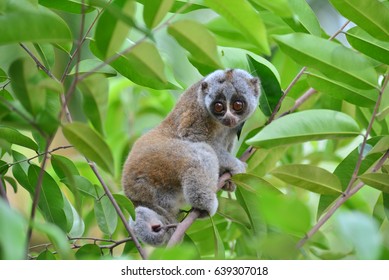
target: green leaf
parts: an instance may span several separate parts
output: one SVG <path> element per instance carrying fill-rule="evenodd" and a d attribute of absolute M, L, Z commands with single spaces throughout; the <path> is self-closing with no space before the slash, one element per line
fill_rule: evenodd
<path fill-rule="evenodd" d="M 240 1 L 230 0 L 204 0 L 204 3 L 213 10 L 222 16 L 234 26 L 240 30 L 245 36 L 250 43 L 252 43 L 258 47 L 259 51 L 267 55 L 270 55 L 270 50 L 267 37 L 266 29 L 264 24 L 261 18 L 255 9 L 245 0 Z"/>
<path fill-rule="evenodd" d="M 253 174 L 245 173 L 241 174 L 237 174 L 232 177 L 232 181 L 244 189 L 253 193 L 257 192 L 264 189 L 268 191 L 272 191 L 278 193 L 280 193 L 280 191 L 267 181 L 264 179 Z"/>
<path fill-rule="evenodd" d="M 114 173 L 114 162 L 112 154 L 110 149 L 102 137 L 88 126 L 88 125 L 81 123 L 74 122 L 66 125 L 63 128 L 63 132 L 68 141 L 81 153 L 90 160 L 95 162 L 99 167 L 112 174 Z"/>
<path fill-rule="evenodd" d="M 66 45 L 72 41 L 72 35 L 69 28 L 63 19 L 53 12 L 42 6 L 32 4 L 30 1 L 24 0 L 15 1 L 3 0 L 4 4 L 1 14 L 0 21 L 0 45 L 31 41 L 29 42 L 48 43 L 57 43 L 62 45 Z"/>
<path fill-rule="evenodd" d="M 271 1 L 265 0 L 252 0 L 254 3 L 272 12 L 281 17 L 291 17 L 292 15 L 292 11 L 289 5 L 288 0 L 275 0 Z"/>
<path fill-rule="evenodd" d="M 125 209 L 131 216 L 135 221 L 135 208 L 131 200 L 127 197 L 121 194 L 113 194 L 113 196 L 115 200 L 121 208 L 121 209 Z"/>
<path fill-rule="evenodd" d="M 205 26 L 195 21 L 189 20 L 180 20 L 168 26 L 168 33 L 174 37 L 182 47 L 183 47 L 190 53 L 194 60 L 202 64 L 204 64 L 216 69 L 222 67 L 217 52 L 216 41 L 212 35 Z"/>
<path fill-rule="evenodd" d="M 382 240 L 378 224 L 372 217 L 365 214 L 354 211 L 352 212 L 345 212 L 339 213 L 336 217 L 335 230 L 337 238 L 340 239 L 343 244 L 350 244 L 355 249 L 356 257 L 363 260 L 371 259 L 371 260 L 379 258 L 381 250 Z"/>
<path fill-rule="evenodd" d="M 241 224 L 248 228 L 251 228 L 250 221 L 247 214 L 242 207 L 236 200 L 224 198 L 225 197 L 220 197 L 218 198 L 219 204 L 217 213 L 229 220 L 233 222 Z"/>
<path fill-rule="evenodd" d="M 265 192 L 263 192 L 260 197 L 259 201 L 257 201 L 262 215 L 267 224 L 277 228 L 282 231 L 302 237 L 309 230 L 311 221 L 310 212 L 306 205 L 294 197 Z"/>
<path fill-rule="evenodd" d="M 99 197 L 104 194 L 103 193 L 100 189 L 96 189 L 96 187 L 86 178 L 82 176 L 77 175 L 73 175 L 72 178 L 65 178 L 61 179 L 61 183 L 62 182 L 67 186 L 68 186 L 70 190 L 74 191 L 75 187 L 82 194 L 88 197 L 91 197 L 95 199 L 99 199 Z"/>
<path fill-rule="evenodd" d="M 2 83 L 6 81 L 7 79 L 8 81 L 8 77 L 6 73 L 3 69 L 0 68 L 0 83 Z"/>
<path fill-rule="evenodd" d="M 176 0 L 159 0 L 155 1 L 144 1 L 144 5 L 143 18 L 145 22 L 147 27 L 151 29 L 157 26 L 163 19 L 172 7 L 175 1 Z"/>
<path fill-rule="evenodd" d="M 284 52 L 299 64 L 317 69 L 331 79 L 346 83 L 358 88 L 369 89 L 377 87 L 377 74 L 367 58 L 337 43 L 308 34 L 298 33 L 293 34 L 273 36 L 274 38 Z M 322 46 L 319 48 L 316 46 Z"/>
<path fill-rule="evenodd" d="M 316 193 L 329 195 L 334 194 L 342 194 L 342 188 L 339 179 L 333 174 L 322 168 L 310 165 L 298 164 L 291 164 L 278 167 L 270 173 L 283 181 L 287 183 Z"/>
<path fill-rule="evenodd" d="M 217 227 L 214 222 L 212 217 L 210 217 L 210 220 L 212 224 L 213 235 L 214 239 L 214 251 L 215 259 L 221 260 L 219 259 L 225 259 L 225 249 L 223 245 L 223 242 L 219 233 L 219 231 Z"/>
<path fill-rule="evenodd" d="M 19 145 L 30 149 L 35 151 L 39 150 L 37 145 L 33 140 L 19 132 L 18 130 L 8 127 L 4 126 L 0 126 L 0 139 L 2 139 L 10 143 L 11 144 Z"/>
<path fill-rule="evenodd" d="M 38 232 L 46 234 L 56 250 L 59 256 L 64 260 L 73 259 L 73 254 L 69 245 L 67 236 L 66 235 L 59 227 L 53 224 L 49 223 L 41 223 L 33 222 L 32 227 Z"/>
<path fill-rule="evenodd" d="M 357 25 L 366 31 L 371 35 L 381 40 L 389 41 L 389 10 L 388 6 L 381 1 L 377 0 L 330 0 L 331 4 L 345 17 L 349 19 Z"/>
<path fill-rule="evenodd" d="M 0 259 L 5 260 L 11 260 L 26 259 L 26 245 L 27 238 L 26 234 L 27 230 L 27 223 L 21 214 L 14 210 L 10 208 L 8 204 L 2 199 L 0 199 Z"/>
<path fill-rule="evenodd" d="M 46 250 L 41 253 L 40 253 L 36 259 L 37 260 L 56 260 L 56 258 L 54 254 L 47 249 Z"/>
<path fill-rule="evenodd" d="M 127 37 L 128 33 L 130 29 L 130 25 L 123 21 L 115 14 L 111 13 L 111 11 L 107 9 L 103 13 L 99 19 L 96 27 L 95 34 L 95 40 L 96 46 L 99 51 L 103 60 L 115 54 L 120 48 Z M 110 5 L 111 9 L 115 8 L 117 10 L 124 16 L 130 17 L 131 19 L 135 12 L 135 1 L 121 0 L 114 0 Z"/>
<path fill-rule="evenodd" d="M 348 30 L 346 34 L 346 37 L 351 46 L 352 46 L 357 50 L 385 64 L 389 64 L 389 42 L 380 41 L 369 34 L 362 29 L 356 26 Z"/>
<path fill-rule="evenodd" d="M 79 74 L 80 73 L 92 73 L 90 72 L 103 64 L 104 63 L 100 60 L 96 59 L 86 59 L 81 61 L 78 65 L 78 68 L 75 66 L 73 68 L 69 73 L 68 75 L 75 75 L 77 69 Z M 104 74 L 107 77 L 112 77 L 117 75 L 117 72 L 110 66 L 106 64 L 104 66 L 93 72 L 94 73 Z"/>
<path fill-rule="evenodd" d="M 374 89 L 370 90 L 364 90 L 353 87 L 351 85 L 340 82 L 326 77 L 318 72 L 310 71 L 308 74 L 308 80 L 309 85 L 318 91 L 327 94 L 336 99 L 343 100 L 361 107 L 374 107 L 375 104 L 378 97 L 378 90 Z"/>
<path fill-rule="evenodd" d="M 58 0 L 54 1 L 50 0 L 39 0 L 39 4 L 49 8 L 76 14 L 87 13 L 94 11 L 94 8 L 88 5 L 88 1 L 84 1 L 85 3 L 83 4 L 82 0 Z"/>
<path fill-rule="evenodd" d="M 96 217 L 97 223 L 100 229 L 103 233 L 108 235 L 112 235 L 116 229 L 118 220 L 116 211 L 111 202 L 107 196 L 103 196 L 100 200 L 96 200 L 94 204 L 94 212 Z"/>
<path fill-rule="evenodd" d="M 322 32 L 320 24 L 315 14 L 309 5 L 306 0 L 288 0 L 290 8 L 293 12 L 293 19 L 284 19 L 288 24 L 298 32 L 310 33 L 311 34 L 320 37 Z"/>
<path fill-rule="evenodd" d="M 365 174 L 359 176 L 359 177 L 365 184 L 382 191 L 386 193 L 389 193 L 389 174 L 383 173 L 367 173 Z"/>
<path fill-rule="evenodd" d="M 359 127 L 353 118 L 343 113 L 335 111 L 323 109 L 311 110 L 303 111 L 287 115 L 274 121 L 265 127 L 256 135 L 252 138 L 246 141 L 247 144 L 257 147 L 270 148 L 283 145 L 287 145 L 309 141 L 311 141 L 344 137 L 354 137 L 359 135 L 360 131 Z"/>
<path fill-rule="evenodd" d="M 67 232 L 67 219 L 64 210 L 64 199 L 61 191 L 59 187 L 53 178 L 45 171 L 42 171 L 41 168 L 35 165 L 30 165 L 28 172 L 28 176 L 30 183 L 34 188 L 34 192 L 38 182 L 38 178 L 41 172 L 43 172 L 42 178 L 40 198 L 38 204 L 38 206 L 47 221 L 55 224 L 59 226 L 63 231 Z M 35 194 L 31 193 L 32 197 Z"/>
<path fill-rule="evenodd" d="M 170 89 L 177 88 L 176 86 L 167 81 L 164 70 L 164 63 L 155 45 L 149 42 L 141 42 L 141 43 L 134 45 L 128 53 L 119 57 L 110 63 L 111 66 L 122 75 L 137 84 L 155 89 Z M 103 59 L 102 55 L 100 54 L 95 45 L 92 41 L 90 47 L 92 51 L 99 59 Z"/>
<path fill-rule="evenodd" d="M 79 175 L 79 174 L 78 170 L 73 161 L 68 158 L 64 156 L 58 155 L 52 155 L 51 158 L 51 163 L 54 170 L 57 175 L 60 179 L 62 179 L 66 177 L 70 177 L 73 175 Z"/>
<path fill-rule="evenodd" d="M 101 258 L 102 254 L 102 252 L 99 246 L 95 244 L 86 244 L 79 248 L 75 254 L 76 259 L 79 260 L 97 260 Z"/>
<path fill-rule="evenodd" d="M 104 76 L 100 74 L 96 74 L 88 77 L 82 81 L 79 85 L 84 98 L 83 103 L 84 112 L 94 127 L 101 135 L 105 135 L 103 125 L 106 115 L 108 103 L 108 97 L 109 89 L 108 80 L 104 78 Z"/>
<path fill-rule="evenodd" d="M 259 102 L 262 112 L 267 116 L 271 115 L 279 100 L 283 94 L 280 84 L 280 79 L 279 74 L 275 67 L 271 63 L 264 59 L 259 57 L 255 60 L 254 58 L 247 54 L 247 59 L 249 63 L 250 68 L 250 72 L 253 73 L 260 78 L 261 92 Z"/>

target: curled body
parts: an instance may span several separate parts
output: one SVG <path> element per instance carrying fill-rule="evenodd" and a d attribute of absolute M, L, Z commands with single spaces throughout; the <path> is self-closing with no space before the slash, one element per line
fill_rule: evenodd
<path fill-rule="evenodd" d="M 214 215 L 217 210 L 218 204 L 216 192 L 219 175 L 229 171 L 232 175 L 245 172 L 246 165 L 230 154 L 238 131 L 246 120 L 255 110 L 258 104 L 259 92 L 259 81 L 243 70 L 237 69 L 215 71 L 185 91 L 172 111 L 162 123 L 138 139 L 133 146 L 124 166 L 122 181 L 125 194 L 134 202 L 136 217 L 131 223 L 138 238 L 144 242 L 154 246 L 159 246 L 168 242 L 175 229 L 165 226 L 175 223 L 181 207 L 187 204 L 202 211 L 204 217 L 208 215 Z M 232 192 L 235 188 L 234 184 L 228 184 L 225 189 Z"/>

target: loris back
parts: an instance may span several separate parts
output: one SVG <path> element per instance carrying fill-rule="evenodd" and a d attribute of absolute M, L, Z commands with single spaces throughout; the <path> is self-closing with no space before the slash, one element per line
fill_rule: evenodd
<path fill-rule="evenodd" d="M 217 211 L 218 201 L 215 193 L 220 172 L 230 172 L 232 175 L 245 172 L 245 164 L 234 157 L 230 153 L 235 140 L 237 131 L 243 123 L 254 111 L 258 104 L 259 91 L 258 86 L 258 80 L 243 70 L 235 69 L 215 71 L 185 91 L 173 110 L 161 124 L 138 139 L 132 148 L 124 167 L 122 180 L 125 193 L 132 201 L 136 207 L 136 220 L 131 222 L 138 238 L 145 242 L 155 246 L 164 244 L 168 241 L 174 230 L 165 226 L 175 222 L 179 211 L 184 204 L 188 204 L 212 216 Z M 229 191 L 235 189 L 230 184 Z"/>

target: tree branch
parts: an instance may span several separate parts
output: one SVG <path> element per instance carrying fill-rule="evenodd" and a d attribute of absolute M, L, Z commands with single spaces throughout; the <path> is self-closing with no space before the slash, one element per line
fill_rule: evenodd
<path fill-rule="evenodd" d="M 388 83 L 389 79 L 389 70 L 381 88 L 373 111 L 372 116 L 365 134 L 364 135 L 356 165 L 352 174 L 352 176 L 346 189 L 342 196 L 336 201 L 334 205 L 318 222 L 306 235 L 304 238 L 299 241 L 297 247 L 299 248 L 303 246 L 307 241 L 310 238 L 316 233 L 335 212 L 339 207 L 353 195 L 357 192 L 364 186 L 363 182 L 358 183 L 354 188 L 353 186 L 358 179 L 358 175 L 363 158 L 364 154 L 364 150 L 369 136 L 379 108 L 381 102 L 382 96 Z M 372 171 L 375 172 L 383 165 L 385 161 L 389 156 L 389 149 L 383 156 L 380 161 L 376 164 Z"/>

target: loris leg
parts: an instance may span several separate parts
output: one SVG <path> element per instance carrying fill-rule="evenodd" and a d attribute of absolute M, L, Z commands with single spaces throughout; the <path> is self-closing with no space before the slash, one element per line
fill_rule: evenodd
<path fill-rule="evenodd" d="M 193 143 L 190 147 L 194 149 L 193 158 L 191 165 L 182 176 L 182 185 L 184 197 L 187 203 L 188 203 L 193 207 L 205 212 L 200 216 L 205 218 L 208 214 L 212 216 L 217 212 L 218 202 L 216 195 L 217 186 L 219 174 L 219 167 L 217 157 L 213 149 L 209 145 L 200 143 Z"/>
<path fill-rule="evenodd" d="M 245 173 L 247 164 L 246 163 L 241 161 L 233 156 L 228 152 L 221 148 L 216 150 L 218 157 L 220 168 L 220 175 L 224 173 L 228 172 L 232 175 L 233 175 L 241 173 Z M 223 186 L 223 190 L 230 191 L 235 191 L 236 187 L 236 185 L 231 181 L 227 181 L 224 187 Z"/>

